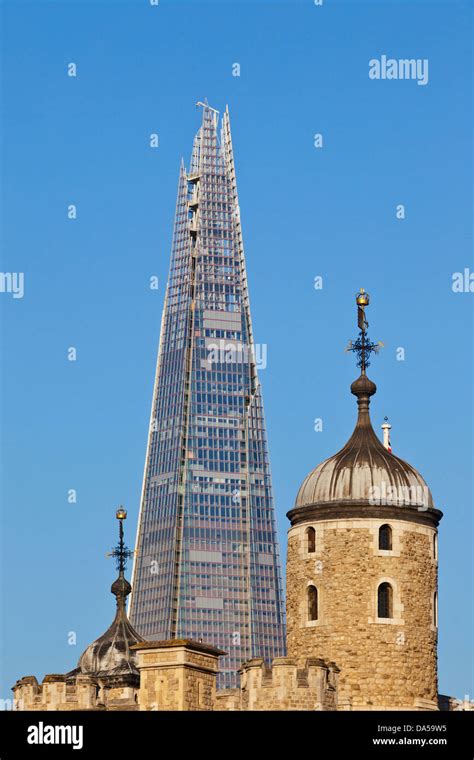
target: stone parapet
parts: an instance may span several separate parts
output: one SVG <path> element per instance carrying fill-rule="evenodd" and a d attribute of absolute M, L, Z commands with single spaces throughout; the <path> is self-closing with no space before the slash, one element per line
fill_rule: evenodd
<path fill-rule="evenodd" d="M 168 710 L 179 711 L 186 710 L 201 711 L 214 709 L 216 689 L 216 677 L 218 670 L 218 658 L 225 653 L 223 651 L 201 643 L 186 639 L 172 639 L 170 640 L 151 642 L 147 641 L 133 646 L 138 656 L 138 667 L 140 674 L 140 687 L 138 701 L 140 710 Z"/>
<path fill-rule="evenodd" d="M 240 670 L 241 688 L 216 693 L 216 710 L 266 711 L 335 710 L 337 705 L 337 683 L 339 670 L 334 663 L 327 663 L 317 658 L 308 658 L 303 666 L 299 666 L 296 659 L 282 657 L 274 659 L 270 665 L 264 662 L 263 658 L 255 658 L 245 663 Z"/>

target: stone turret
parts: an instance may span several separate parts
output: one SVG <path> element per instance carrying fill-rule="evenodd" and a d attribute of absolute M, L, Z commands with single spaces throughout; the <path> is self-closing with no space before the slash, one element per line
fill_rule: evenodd
<path fill-rule="evenodd" d="M 112 554 L 117 560 L 118 577 L 111 586 L 111 592 L 116 598 L 116 613 L 112 623 L 105 633 L 89 645 L 82 654 L 76 668 L 64 675 L 46 675 L 40 687 L 35 677 L 30 676 L 19 680 L 13 687 L 15 702 L 19 709 L 36 710 L 46 709 L 51 710 L 134 710 L 138 708 L 138 694 L 140 679 L 137 663 L 137 653 L 132 647 L 145 641 L 132 627 L 126 614 L 126 599 L 132 589 L 124 574 L 126 559 L 132 554 L 125 546 L 123 540 L 123 521 L 126 517 L 126 511 L 121 507 L 116 514 L 120 527 L 119 542 Z"/>
<path fill-rule="evenodd" d="M 125 577 L 126 560 L 133 554 L 123 543 L 123 522 L 127 512 L 121 507 L 116 514 L 119 524 L 119 542 L 112 552 L 117 562 L 118 576 L 110 588 L 116 599 L 116 613 L 110 628 L 86 648 L 79 659 L 77 667 L 68 673 L 47 675 L 40 685 L 34 676 L 27 676 L 17 681 L 13 688 L 15 710 L 59 710 L 64 711 L 83 710 L 106 711 L 167 710 L 214 710 L 219 657 L 226 653 L 202 642 L 178 639 L 162 641 L 146 641 L 130 624 L 126 611 L 126 600 L 131 591 L 131 585 Z"/>
<path fill-rule="evenodd" d="M 350 387 L 358 402 L 358 420 L 352 436 L 341 450 L 318 466 L 306 477 L 297 495 L 295 506 L 288 514 L 291 524 L 288 540 L 287 577 L 287 654 L 302 663 L 308 657 L 319 657 L 336 662 L 340 669 L 338 709 L 437 709 L 437 527 L 442 513 L 434 507 L 432 495 L 425 481 L 416 469 L 384 447 L 372 428 L 369 412 L 370 399 L 377 387 L 366 375 L 368 352 L 374 348 L 365 334 L 365 318 L 360 317 L 361 335 L 355 347 L 360 353 L 361 375 Z"/>

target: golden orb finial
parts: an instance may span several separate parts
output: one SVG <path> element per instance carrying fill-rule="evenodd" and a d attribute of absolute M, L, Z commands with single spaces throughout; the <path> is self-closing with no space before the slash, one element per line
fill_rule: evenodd
<path fill-rule="evenodd" d="M 362 307 L 368 305 L 370 301 L 370 297 L 368 293 L 362 288 L 361 288 L 359 292 L 356 294 L 356 301 L 357 305 Z"/>

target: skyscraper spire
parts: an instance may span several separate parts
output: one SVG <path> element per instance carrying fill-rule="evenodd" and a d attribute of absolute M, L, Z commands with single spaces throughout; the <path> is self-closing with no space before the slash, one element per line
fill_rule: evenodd
<path fill-rule="evenodd" d="M 189 171 L 181 167 L 170 269 L 164 307 L 138 530 L 130 612 L 133 623 L 146 638 L 165 639 L 177 637 L 200 639 L 229 653 L 221 662 L 220 688 L 237 685 L 236 671 L 244 660 L 260 655 L 267 659 L 284 654 L 284 613 L 267 441 L 251 319 L 229 115 L 226 108 L 219 133 L 217 111 L 201 101 L 202 121 L 194 140 Z"/>

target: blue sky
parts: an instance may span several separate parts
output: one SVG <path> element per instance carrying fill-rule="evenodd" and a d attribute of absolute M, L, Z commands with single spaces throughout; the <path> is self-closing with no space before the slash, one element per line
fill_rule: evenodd
<path fill-rule="evenodd" d="M 468 2 L 329 2 L 318 8 L 311 2 L 166 2 L 153 7 L 143 2 L 3 2 L 2 36 L 3 94 L 1 224 L 2 271 L 25 272 L 24 299 L 2 292 L 2 550 L 0 679 L 4 697 L 19 676 L 71 670 L 86 645 L 109 626 L 115 606 L 108 589 L 115 575 L 112 561 L 104 556 L 116 540 L 115 508 L 122 502 L 128 508 L 127 537 L 134 544 L 156 354 L 167 273 L 180 157 L 188 161 L 200 114 L 193 104 L 205 98 L 220 111 L 229 103 L 256 341 L 268 344 L 268 367 L 261 371 L 282 554 L 284 559 L 288 510 L 307 471 L 345 444 L 355 422 L 355 404 L 348 387 L 356 375 L 353 357 L 343 352 L 349 338 L 356 338 L 354 292 L 363 285 L 372 295 L 369 336 L 386 344 L 368 373 L 379 387 L 371 406 L 375 428 L 390 416 L 394 452 L 420 469 L 444 515 L 440 530 L 440 692 L 473 696 L 472 513 L 472 293 L 452 293 L 452 273 L 472 269 L 471 12 Z M 429 59 L 429 83 L 369 80 L 368 61 L 381 56 Z M 67 205 L 77 204 L 77 220 L 67 220 Z M 160 148 L 149 148 L 149 134 L 159 133 Z M 405 204 L 406 219 L 396 220 L 396 204 Z M 68 346 L 77 348 L 77 362 L 66 361 Z M 77 488 L 77 504 L 68 504 L 67 490 Z M 314 148 L 314 133 L 323 133 L 324 148 Z M 77 78 L 65 74 L 69 62 L 77 63 Z M 159 291 L 148 289 L 151 275 L 159 276 Z M 313 432 L 314 418 L 323 418 L 323 432 Z M 234 62 L 241 64 L 241 77 L 231 76 Z M 396 361 L 396 348 L 405 348 L 405 361 Z M 312 283 L 322 275 L 324 289 L 316 291 Z M 76 632 L 76 645 L 68 644 L 69 632 Z"/>

